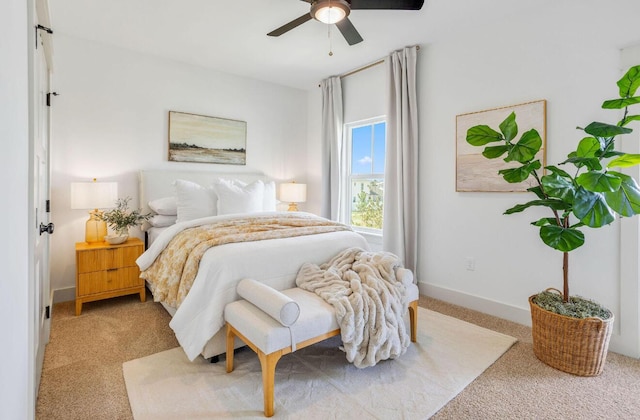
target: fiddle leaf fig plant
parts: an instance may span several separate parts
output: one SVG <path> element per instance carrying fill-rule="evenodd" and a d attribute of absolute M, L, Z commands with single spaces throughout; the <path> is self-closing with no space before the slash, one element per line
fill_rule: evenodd
<path fill-rule="evenodd" d="M 505 215 L 519 213 L 531 207 L 546 207 L 551 214 L 531 223 L 539 229 L 539 236 L 546 245 L 563 253 L 563 300 L 569 302 L 568 253 L 583 245 L 586 240 L 582 228 L 599 228 L 613 222 L 617 214 L 623 217 L 630 217 L 640 213 L 640 187 L 634 178 L 614 169 L 631 167 L 640 164 L 640 155 L 621 152 L 615 148 L 615 140 L 620 135 L 631 133 L 633 129 L 626 127 L 631 121 L 640 121 L 640 115 L 630 115 L 629 108 L 640 103 L 640 96 L 635 96 L 640 84 L 640 65 L 630 68 L 618 82 L 619 98 L 605 101 L 602 105 L 603 109 L 623 110 L 622 119 L 615 124 L 592 122 L 583 128 L 577 127 L 584 135 L 573 152 L 569 153 L 566 159 L 558 164 L 544 167 L 546 174 L 541 174 L 542 164 L 536 156 L 542 145 L 540 134 L 534 129 L 525 132 L 517 140 L 518 130 L 515 113 L 511 113 L 496 130 L 486 125 L 476 125 L 467 131 L 466 141 L 473 146 L 485 147 L 481 155 L 489 159 L 503 158 L 504 162 L 516 162 L 518 166 L 498 171 L 507 183 L 519 183 L 532 177 L 534 186 L 527 189 L 537 197 L 523 204 L 519 204 L 505 211 Z"/>

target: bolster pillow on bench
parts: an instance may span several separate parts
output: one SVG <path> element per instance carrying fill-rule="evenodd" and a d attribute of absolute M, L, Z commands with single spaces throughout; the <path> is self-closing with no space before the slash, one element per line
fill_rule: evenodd
<path fill-rule="evenodd" d="M 284 294 L 268 286 L 253 279 L 242 279 L 237 286 L 237 293 L 242 297 L 266 313 L 279 322 L 284 326 L 290 326 L 296 322 L 300 314 L 300 309 L 298 303 Z"/>

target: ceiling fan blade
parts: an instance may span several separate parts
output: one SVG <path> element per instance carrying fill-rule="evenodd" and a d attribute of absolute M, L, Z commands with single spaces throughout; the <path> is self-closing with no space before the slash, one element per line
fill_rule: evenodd
<path fill-rule="evenodd" d="M 363 39 L 358 32 L 352 23 L 348 18 L 345 18 L 340 21 L 336 23 L 336 25 L 346 40 L 349 45 L 353 45 L 363 41 Z"/>
<path fill-rule="evenodd" d="M 382 9 L 412 10 L 420 10 L 424 4 L 424 0 L 351 0 L 351 10 L 378 9 Z"/>
<path fill-rule="evenodd" d="M 311 15 L 308 13 L 303 15 L 296 19 L 276 29 L 267 34 L 269 36 L 277 37 L 312 19 Z"/>

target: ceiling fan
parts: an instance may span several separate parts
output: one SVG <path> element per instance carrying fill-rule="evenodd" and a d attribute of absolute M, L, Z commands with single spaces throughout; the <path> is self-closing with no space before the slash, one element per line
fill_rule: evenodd
<path fill-rule="evenodd" d="M 335 24 L 350 46 L 362 41 L 363 39 L 354 26 L 348 18 L 351 10 L 420 10 L 424 4 L 424 0 L 300 0 L 310 3 L 310 13 L 301 16 L 267 34 L 269 36 L 277 37 L 312 19 L 312 18 L 326 24 Z"/>

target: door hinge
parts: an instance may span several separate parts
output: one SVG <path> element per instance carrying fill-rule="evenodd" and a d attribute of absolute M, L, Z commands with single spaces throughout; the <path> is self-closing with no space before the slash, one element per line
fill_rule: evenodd
<path fill-rule="evenodd" d="M 56 96 L 60 95 L 56 92 L 48 92 L 46 95 L 46 105 L 50 107 L 51 105 L 51 95 Z"/>
<path fill-rule="evenodd" d="M 46 213 L 50 213 L 50 201 L 48 198 L 45 203 L 45 209 Z"/>
<path fill-rule="evenodd" d="M 50 306 L 46 306 L 45 309 L 45 315 L 46 319 L 49 319 L 50 317 Z"/>
<path fill-rule="evenodd" d="M 53 33 L 52 29 L 46 27 L 39 24 L 35 26 L 35 35 L 36 41 L 35 39 L 36 46 L 35 44 L 36 50 L 38 47 L 38 30 L 43 30 L 49 34 L 53 34 Z"/>

